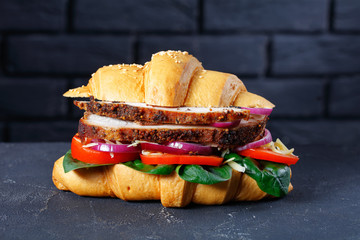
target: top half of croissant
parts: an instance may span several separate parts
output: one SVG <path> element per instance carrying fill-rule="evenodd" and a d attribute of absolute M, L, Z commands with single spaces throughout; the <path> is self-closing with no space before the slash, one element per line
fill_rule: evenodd
<path fill-rule="evenodd" d="M 65 97 L 88 97 L 92 96 L 96 99 L 106 101 L 135 102 L 141 102 L 156 106 L 178 107 L 178 106 L 201 107 L 223 107 L 230 106 L 253 107 L 274 108 L 273 104 L 261 96 L 248 92 L 244 84 L 239 78 L 232 74 L 208 70 L 204 70 L 201 63 L 193 56 L 187 52 L 177 51 L 162 51 L 152 55 L 151 61 L 144 65 L 132 64 L 122 64 L 105 66 L 99 69 L 94 73 L 86 86 L 71 89 L 64 94 Z"/>

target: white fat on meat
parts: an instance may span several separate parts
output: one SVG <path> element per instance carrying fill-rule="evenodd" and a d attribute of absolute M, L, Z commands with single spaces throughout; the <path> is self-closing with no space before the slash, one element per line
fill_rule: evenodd
<path fill-rule="evenodd" d="M 91 115 L 88 115 L 86 120 L 89 124 L 103 127 L 120 128 L 144 129 L 157 129 L 161 128 L 170 129 L 192 129 L 196 128 L 198 129 L 215 128 L 211 126 L 189 125 L 173 125 L 169 124 L 155 125 L 143 125 L 130 121 L 125 121 L 108 117 L 101 116 L 93 114 L 89 114 Z M 266 116 L 260 115 L 250 115 L 250 116 L 249 120 L 241 120 L 241 121 L 238 127 L 239 127 L 250 124 L 255 124 L 267 117 Z"/>
<path fill-rule="evenodd" d="M 220 112 L 220 113 L 229 111 L 240 112 L 247 111 L 249 110 L 238 108 L 240 107 L 162 107 L 149 105 L 145 103 L 121 103 L 121 102 L 118 104 L 125 104 L 129 106 L 137 107 L 142 108 L 151 108 L 157 110 L 171 112 L 199 113 Z M 104 103 L 108 103 L 110 104 L 114 102 L 108 102 L 104 101 Z"/>

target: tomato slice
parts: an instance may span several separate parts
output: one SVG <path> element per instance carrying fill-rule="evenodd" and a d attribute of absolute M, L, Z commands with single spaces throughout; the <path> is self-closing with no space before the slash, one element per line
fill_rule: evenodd
<path fill-rule="evenodd" d="M 190 164 L 203 165 L 216 166 L 220 166 L 223 160 L 223 158 L 215 156 L 210 156 L 188 155 L 178 155 L 172 154 L 150 155 L 146 155 L 140 154 L 141 161 L 145 164 Z"/>
<path fill-rule="evenodd" d="M 294 155 L 289 155 L 277 153 L 270 150 L 259 148 L 250 148 L 252 149 L 241 150 L 243 151 L 238 151 L 238 154 L 243 156 L 250 157 L 255 159 L 264 160 L 280 163 L 283 163 L 289 165 L 295 164 L 299 159 L 300 158 Z"/>
<path fill-rule="evenodd" d="M 123 162 L 131 161 L 139 158 L 139 153 L 135 152 L 117 153 L 104 152 L 95 150 L 92 149 L 87 147 L 83 147 L 83 146 L 80 139 L 77 134 L 73 137 L 71 145 L 71 153 L 73 157 L 74 158 L 80 161 L 92 164 L 115 164 Z"/>

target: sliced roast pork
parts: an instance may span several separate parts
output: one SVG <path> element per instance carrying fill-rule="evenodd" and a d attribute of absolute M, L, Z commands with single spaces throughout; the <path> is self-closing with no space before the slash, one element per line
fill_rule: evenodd
<path fill-rule="evenodd" d="M 81 139 L 87 138 L 106 139 L 112 141 L 119 141 L 125 143 L 131 143 L 137 140 L 153 142 L 162 144 L 174 141 L 178 141 L 198 143 L 223 148 L 230 148 L 244 145 L 253 141 L 263 134 L 268 117 L 259 115 L 252 115 L 250 119 L 244 120 L 236 127 L 230 129 L 226 128 L 219 128 L 208 126 L 169 125 L 171 124 L 155 125 L 141 125 L 135 122 L 127 121 L 101 116 L 94 114 L 87 113 L 80 119 L 78 132 Z"/>
<path fill-rule="evenodd" d="M 89 101 L 74 101 L 74 104 L 79 108 L 97 115 L 109 117 L 127 121 L 133 121 L 145 125 L 166 124 L 189 125 L 208 125 L 217 122 L 226 122 L 249 118 L 249 111 L 247 110 L 236 107 L 215 108 L 185 107 L 174 108 L 164 107 L 156 107 L 147 105 L 144 103 L 126 103 L 112 102 L 96 101 L 93 98 Z"/>

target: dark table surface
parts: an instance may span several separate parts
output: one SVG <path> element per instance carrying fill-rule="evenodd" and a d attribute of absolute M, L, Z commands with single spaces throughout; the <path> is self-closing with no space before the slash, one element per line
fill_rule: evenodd
<path fill-rule="evenodd" d="M 159 201 L 141 202 L 125 202 L 120 199 L 81 197 L 72 193 L 57 190 L 51 181 L 52 163 L 69 149 L 69 143 L 35 143 L 9 144 L 1 143 L 0 148 L 0 239 L 121 239 L 321 239 L 360 239 L 360 187 L 360 149 L 352 146 L 296 146 L 296 152 L 302 159 L 292 168 L 294 191 L 282 199 L 253 202 L 234 203 L 221 206 L 208 206 L 192 205 L 184 209 L 164 208 Z"/>

